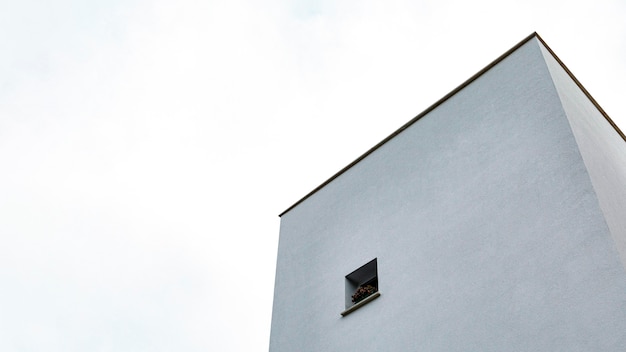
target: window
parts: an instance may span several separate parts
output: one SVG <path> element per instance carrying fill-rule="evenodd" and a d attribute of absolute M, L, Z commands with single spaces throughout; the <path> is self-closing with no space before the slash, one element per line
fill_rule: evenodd
<path fill-rule="evenodd" d="M 350 313 L 373 300 L 379 296 L 378 287 L 377 260 L 376 258 L 345 276 L 345 311 L 340 314 L 344 316 Z"/>

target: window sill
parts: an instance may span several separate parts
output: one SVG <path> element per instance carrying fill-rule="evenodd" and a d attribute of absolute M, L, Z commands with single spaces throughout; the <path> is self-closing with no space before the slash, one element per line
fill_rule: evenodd
<path fill-rule="evenodd" d="M 347 309 L 340 314 L 343 316 L 345 316 L 360 308 L 368 303 L 372 301 L 380 296 L 380 292 L 375 292 L 361 301 L 355 304 Z"/>

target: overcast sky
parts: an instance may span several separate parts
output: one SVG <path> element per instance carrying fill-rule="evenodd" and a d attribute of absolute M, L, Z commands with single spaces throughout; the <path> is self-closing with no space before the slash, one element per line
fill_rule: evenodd
<path fill-rule="evenodd" d="M 268 351 L 274 275 L 279 226 L 279 213 L 528 35 L 537 31 L 622 129 L 626 131 L 626 20 L 626 4 L 623 0 L 567 1 L 377 1 L 129 0 L 0 0 L 0 351 L 16 351 Z"/>

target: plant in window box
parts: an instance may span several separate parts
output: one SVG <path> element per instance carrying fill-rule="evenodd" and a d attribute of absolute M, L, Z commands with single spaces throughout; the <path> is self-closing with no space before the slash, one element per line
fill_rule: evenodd
<path fill-rule="evenodd" d="M 377 291 L 376 287 L 375 287 L 371 285 L 366 285 L 364 286 L 360 286 L 352 296 L 352 302 L 356 304 Z"/>

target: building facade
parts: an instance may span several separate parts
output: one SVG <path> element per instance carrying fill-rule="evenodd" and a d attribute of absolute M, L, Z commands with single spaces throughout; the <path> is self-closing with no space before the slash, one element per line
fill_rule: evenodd
<path fill-rule="evenodd" d="M 351 351 L 626 351 L 626 138 L 538 35 L 534 33 L 281 214 L 280 232 L 270 344 L 270 352 Z"/>

